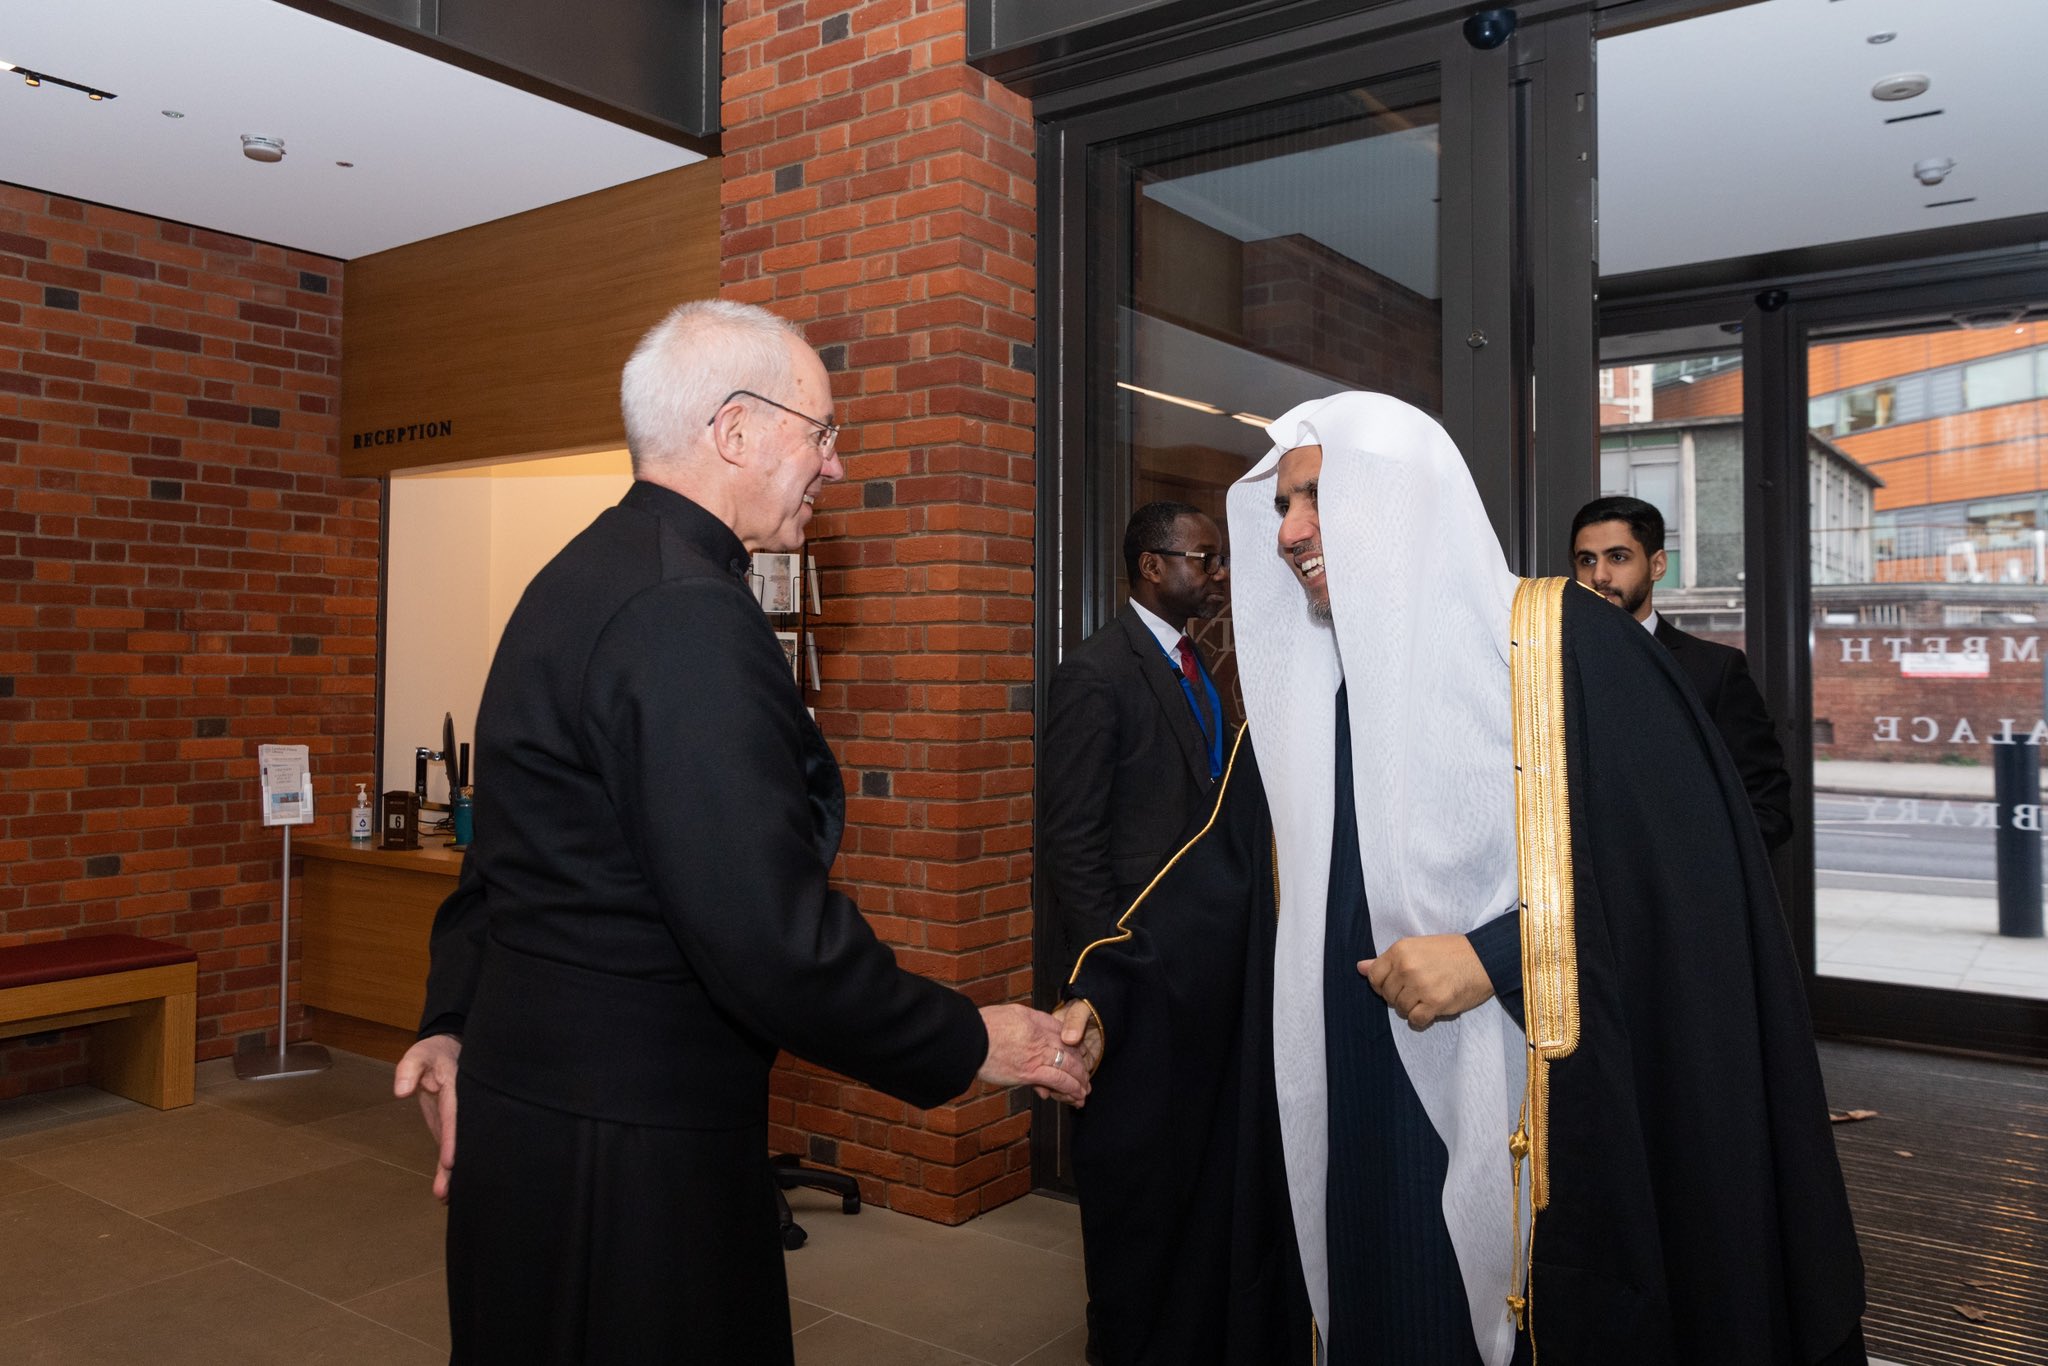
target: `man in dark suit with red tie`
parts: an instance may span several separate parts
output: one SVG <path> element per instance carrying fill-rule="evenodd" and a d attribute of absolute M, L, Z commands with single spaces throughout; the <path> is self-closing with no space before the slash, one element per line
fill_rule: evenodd
<path fill-rule="evenodd" d="M 1655 505 L 1631 497 L 1610 496 L 1586 504 L 1574 517 L 1572 557 L 1575 577 L 1633 615 L 1668 650 L 1724 742 L 1742 780 L 1766 847 L 1775 849 L 1792 835 L 1791 784 L 1779 738 L 1741 650 L 1697 637 L 1679 629 L 1654 610 L 1654 586 L 1667 570 L 1664 519 Z"/>
<path fill-rule="evenodd" d="M 1116 921 L 1147 883 L 1206 817 L 1230 738 L 1221 694 L 1185 629 L 1190 620 L 1214 618 L 1227 603 L 1228 560 L 1216 522 L 1189 504 L 1160 500 L 1137 509 L 1127 526 L 1122 549 L 1131 594 L 1123 612 L 1068 653 L 1054 675 L 1039 759 L 1042 780 L 1037 850 L 1054 901 L 1061 940 L 1060 977 L 1087 945 L 1114 932 Z M 1090 1245 L 1085 1257 L 1116 1259 L 1118 1250 Z M 1091 1307 L 1088 1361 L 1099 1364 Z"/>
<path fill-rule="evenodd" d="M 1153 502 L 1138 509 L 1129 522 L 1122 547 L 1131 593 L 1125 611 L 1067 654 L 1055 674 L 1039 760 L 1042 776 L 1038 850 L 1057 909 L 1066 962 L 1089 944 L 1111 931 L 1118 916 L 1203 817 L 1228 744 L 1226 712 L 1218 689 L 1184 630 L 1190 620 L 1214 618 L 1227 603 L 1228 566 L 1214 520 L 1184 502 Z"/>

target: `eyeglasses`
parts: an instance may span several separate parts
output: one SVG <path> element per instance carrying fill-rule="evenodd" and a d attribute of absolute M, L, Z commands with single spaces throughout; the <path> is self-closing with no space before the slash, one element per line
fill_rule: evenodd
<path fill-rule="evenodd" d="M 1205 575 L 1211 575 L 1228 568 L 1230 561 L 1229 551 L 1208 551 L 1152 548 L 1144 552 L 1165 556 L 1171 556 L 1200 561 L 1200 567 Z"/>
<path fill-rule="evenodd" d="M 714 424 L 720 411 L 736 398 L 743 397 L 750 398 L 797 417 L 816 429 L 815 443 L 820 452 L 828 455 L 834 450 L 841 427 L 837 424 L 827 423 L 802 412 L 752 391 L 741 389 L 731 392 L 720 402 L 706 425 Z"/>

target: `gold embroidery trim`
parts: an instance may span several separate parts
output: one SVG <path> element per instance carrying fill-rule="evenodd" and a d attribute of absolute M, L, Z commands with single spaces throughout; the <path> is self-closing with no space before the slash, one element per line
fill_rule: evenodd
<path fill-rule="evenodd" d="M 1127 923 L 1163 877 L 1179 862 L 1182 857 L 1208 834 L 1217 820 L 1238 755 L 1249 727 L 1241 725 L 1232 746 L 1229 760 L 1217 786 L 1215 802 L 1205 823 L 1157 872 L 1118 919 L 1115 933 L 1092 942 L 1082 950 L 1070 975 L 1068 985 L 1072 985 L 1089 953 L 1099 946 L 1122 942 L 1131 938 Z"/>
<path fill-rule="evenodd" d="M 1523 1163 L 1528 1167 L 1531 1251 L 1537 1213 L 1548 1206 L 1549 1062 L 1569 1056 L 1578 1044 L 1581 1025 L 1575 931 L 1573 868 L 1566 762 L 1562 625 L 1563 577 L 1521 581 L 1511 611 L 1511 675 L 1523 1000 L 1527 1055 L 1527 1089 L 1519 1123 L 1509 1142 L 1515 1204 L 1510 1216 L 1514 1255 L 1508 1303 L 1518 1328 L 1528 1327 L 1532 1309 L 1519 1219 Z"/>
<path fill-rule="evenodd" d="M 1068 985 L 1072 985 L 1089 953 L 1100 945 L 1122 942 L 1130 938 L 1128 921 L 1164 875 L 1175 865 L 1186 852 L 1207 835 L 1218 817 L 1238 754 L 1249 728 L 1241 725 L 1232 746 L 1228 763 L 1217 786 L 1215 802 L 1205 823 L 1161 868 L 1117 920 L 1116 933 L 1091 943 L 1082 950 L 1070 975 Z M 1076 998 L 1082 1000 L 1103 1040 L 1103 1048 L 1090 1072 L 1091 1077 L 1107 1052 L 1106 1031 L 1092 1003 L 1083 998 Z M 1278 901 L 1278 881 L 1276 860 L 1275 883 L 1276 917 Z"/>

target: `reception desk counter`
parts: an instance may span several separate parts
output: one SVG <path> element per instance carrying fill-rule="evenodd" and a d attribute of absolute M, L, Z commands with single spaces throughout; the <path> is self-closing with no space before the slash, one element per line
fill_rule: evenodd
<path fill-rule="evenodd" d="M 301 981 L 300 990 L 312 1039 L 373 1057 L 395 1060 L 413 1040 L 424 1003 L 429 937 L 435 911 L 454 887 L 463 856 L 438 843 L 413 851 L 385 850 L 337 839 L 314 838 L 295 842 L 294 852 L 304 855 Z"/>

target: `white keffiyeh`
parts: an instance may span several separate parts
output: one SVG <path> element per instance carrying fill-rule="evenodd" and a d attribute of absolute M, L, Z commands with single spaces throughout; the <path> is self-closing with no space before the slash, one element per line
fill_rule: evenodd
<path fill-rule="evenodd" d="M 1330 1334 L 1325 1189 L 1329 1161 L 1364 1160 L 1329 1142 L 1322 976 L 1334 798 L 1334 694 L 1347 678 L 1358 834 L 1374 942 L 1383 950 L 1404 936 L 1468 932 L 1517 903 L 1508 629 L 1515 583 L 1461 456 L 1439 425 L 1419 410 L 1382 394 L 1346 393 L 1299 405 L 1268 428 L 1275 447 L 1228 492 L 1235 646 L 1248 717 L 1275 829 L 1281 887 L 1274 1004 L 1275 1064 L 1288 1175 L 1303 1266 L 1317 1322 Z M 1513 1206 L 1508 1148 L 1524 1088 L 1523 1034 L 1496 1000 L 1419 1033 L 1391 1018 L 1396 1049 L 1450 1160 L 1442 1204 L 1482 1356 L 1489 1366 L 1506 1366 L 1513 1351 L 1507 1213 Z M 1319 517 L 1333 623 L 1314 621 L 1291 567 L 1277 552 L 1276 467 L 1286 450 L 1320 444 Z"/>

